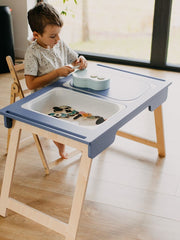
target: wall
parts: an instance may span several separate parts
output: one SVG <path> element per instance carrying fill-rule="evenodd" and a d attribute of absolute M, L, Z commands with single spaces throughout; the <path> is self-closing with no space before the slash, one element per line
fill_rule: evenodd
<path fill-rule="evenodd" d="M 29 32 L 27 20 L 27 11 L 34 6 L 36 1 L 34 0 L 0 0 L 0 5 L 3 6 L 1 5 L 9 6 L 12 10 L 13 31 L 14 37 L 14 43 L 15 57 L 18 58 L 23 58 L 28 44 L 27 37 L 28 39 Z"/>

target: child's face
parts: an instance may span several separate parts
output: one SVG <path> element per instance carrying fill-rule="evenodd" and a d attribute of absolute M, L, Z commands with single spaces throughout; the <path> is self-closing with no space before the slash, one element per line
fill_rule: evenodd
<path fill-rule="evenodd" d="M 36 32 L 33 32 L 34 38 L 38 39 L 37 40 L 37 43 L 41 46 L 45 48 L 53 48 L 57 43 L 60 39 L 59 35 L 60 33 L 61 27 L 60 27 L 56 25 L 47 25 L 44 30 L 44 31 L 42 35 Z"/>

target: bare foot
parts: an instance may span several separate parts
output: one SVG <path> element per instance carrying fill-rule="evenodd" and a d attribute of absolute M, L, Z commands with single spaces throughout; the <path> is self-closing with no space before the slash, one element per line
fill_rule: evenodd
<path fill-rule="evenodd" d="M 60 156 L 64 159 L 67 159 L 68 157 L 68 153 L 65 152 L 65 145 L 61 143 L 55 142 L 54 140 L 54 142 L 57 147 L 59 151 Z"/>

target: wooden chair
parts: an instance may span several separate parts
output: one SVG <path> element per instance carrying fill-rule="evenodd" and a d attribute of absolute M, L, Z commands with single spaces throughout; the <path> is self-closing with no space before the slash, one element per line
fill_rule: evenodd
<path fill-rule="evenodd" d="M 14 64 L 12 60 L 11 56 L 7 56 L 6 59 L 11 75 L 13 82 L 11 86 L 11 90 L 10 103 L 11 104 L 15 102 L 17 97 L 19 97 L 21 100 L 26 94 L 30 93 L 30 90 L 26 88 L 27 89 L 23 89 L 22 86 L 21 81 L 24 80 L 24 63 L 19 64 L 15 65 Z M 49 167 L 46 160 L 41 144 L 38 136 L 34 134 L 33 133 L 33 137 L 36 145 L 44 167 L 46 175 L 47 174 L 49 174 Z M 8 152 L 10 137 L 11 133 L 11 129 L 8 129 L 7 146 L 7 152 Z"/>
<path fill-rule="evenodd" d="M 21 98 L 20 99 L 24 98 L 26 94 L 31 93 L 31 91 L 26 87 L 24 90 L 22 87 L 21 81 L 22 83 L 24 79 L 24 63 L 18 64 L 17 65 L 13 63 L 11 56 L 7 56 L 6 59 L 11 75 L 13 82 L 11 86 L 11 91 L 10 104 L 14 103 L 15 102 L 17 97 Z M 36 145 L 45 170 L 45 173 L 49 175 L 50 169 L 59 164 L 62 160 L 62 158 L 59 158 L 48 163 L 47 161 L 40 142 L 38 135 L 34 134 L 33 133 L 33 137 Z M 70 158 L 79 154 L 81 152 L 77 150 L 75 150 L 68 154 Z M 11 133 L 11 129 L 8 129 L 7 146 L 7 152 L 8 152 L 10 137 Z"/>

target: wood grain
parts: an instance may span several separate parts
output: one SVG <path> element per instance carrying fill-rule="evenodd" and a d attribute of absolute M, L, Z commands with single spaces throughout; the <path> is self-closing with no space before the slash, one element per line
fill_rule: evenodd
<path fill-rule="evenodd" d="M 156 149 L 116 136 L 115 142 L 109 148 L 94 159 L 92 164 L 87 191 L 78 229 L 77 240 L 110 240 L 155 240 L 159 239 L 168 240 L 180 240 L 180 159 L 179 148 L 180 116 L 178 108 L 178 103 L 180 100 L 179 92 L 180 86 L 179 73 L 121 66 L 121 68 L 127 70 L 169 80 L 173 82 L 169 90 L 169 95 L 167 100 L 163 105 L 164 128 L 166 152 L 166 157 L 163 159 L 158 158 Z M 38 152 L 35 145 L 32 137 L 20 145 L 11 193 L 11 197 L 21 201 L 38 210 L 55 217 L 67 223 L 69 219 L 73 195 L 75 190 L 75 184 L 77 180 L 80 160 L 76 157 L 63 161 L 52 169 L 50 176 L 45 176 Z M 7 218 L 0 217 L 0 239 L 5 240 L 31 240 L 60 240 L 65 238 L 61 235 L 42 226 L 9 210 Z M 146 136 L 154 141 L 154 124 L 153 113 L 146 111 L 124 126 L 122 130 L 137 135 Z M 0 115 L 0 188 L 1 188 L 6 158 L 6 142 L 7 130 L 3 124 L 3 117 Z M 0 74 L 0 108 L 9 104 L 11 85 L 10 74 Z M 41 138 L 42 144 L 48 157 L 56 158 L 58 155 L 57 149 L 50 140 Z M 21 135 L 29 136 L 28 132 L 25 132 Z M 71 151 L 70 146 L 67 150 Z"/>

